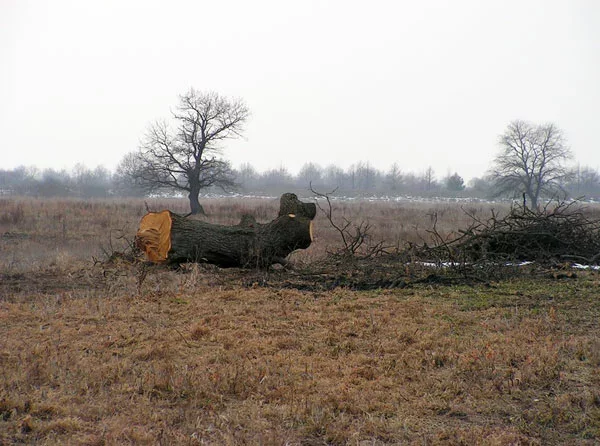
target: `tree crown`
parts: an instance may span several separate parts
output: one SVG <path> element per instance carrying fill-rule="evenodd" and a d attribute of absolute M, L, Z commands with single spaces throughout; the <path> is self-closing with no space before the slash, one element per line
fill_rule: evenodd
<path fill-rule="evenodd" d="M 494 169 L 492 174 L 501 192 L 513 191 L 526 194 L 531 200 L 533 206 L 537 207 L 539 197 L 543 194 L 551 194 L 556 192 L 567 177 L 570 171 L 562 164 L 573 156 L 562 132 L 555 124 L 535 124 L 525 121 L 517 120 L 510 123 L 506 130 L 499 138 L 500 150 L 494 161 Z"/>

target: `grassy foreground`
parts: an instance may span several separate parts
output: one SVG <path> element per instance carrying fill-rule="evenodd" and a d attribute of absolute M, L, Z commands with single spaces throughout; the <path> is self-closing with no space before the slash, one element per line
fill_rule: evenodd
<path fill-rule="evenodd" d="M 423 288 L 374 292 L 352 292 L 341 289 L 321 294 L 284 290 L 253 288 L 220 290 L 209 286 L 195 269 L 185 275 L 169 272 L 148 279 L 142 296 L 127 294 L 83 296 L 65 293 L 0 304 L 0 442 L 50 444 L 362 444 L 416 443 L 421 444 L 591 444 L 600 439 L 600 311 L 598 274 L 588 274 L 575 280 L 521 280 L 484 287 Z"/>
<path fill-rule="evenodd" d="M 444 287 L 423 285 L 394 290 L 310 292 L 261 286 L 256 273 L 194 266 L 182 271 L 152 270 L 140 286 L 138 267 L 127 265 L 93 265 L 78 254 L 89 255 L 91 239 L 118 222 L 134 226 L 138 215 L 127 221 L 126 210 L 106 215 L 96 234 L 94 208 L 81 207 L 89 223 L 80 223 L 77 211 L 44 225 L 34 204 L 25 202 L 15 224 L 6 218 L 0 245 L 5 255 L 0 268 L 0 444 L 360 444 L 597 444 L 600 440 L 600 273 L 592 272 L 525 277 L 485 285 Z"/>

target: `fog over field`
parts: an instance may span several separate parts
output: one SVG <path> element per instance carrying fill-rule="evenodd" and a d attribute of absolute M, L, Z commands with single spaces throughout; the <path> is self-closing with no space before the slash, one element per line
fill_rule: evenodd
<path fill-rule="evenodd" d="M 600 142 L 596 122 L 600 112 L 600 5 L 593 0 L 480 2 L 475 0 L 419 2 L 308 1 L 296 4 L 272 1 L 245 2 L 240 0 L 217 2 L 102 1 L 82 2 L 60 0 L 49 2 L 7 0 L 0 3 L 0 125 L 0 168 L 11 169 L 19 165 L 70 169 L 77 163 L 114 169 L 125 154 L 136 149 L 150 122 L 169 117 L 179 97 L 191 87 L 245 100 L 251 113 L 242 139 L 225 142 L 223 155 L 237 168 L 248 161 L 260 171 L 284 166 L 295 175 L 306 161 L 346 168 L 362 160 L 383 171 L 397 161 L 403 171 L 423 172 L 430 166 L 441 176 L 457 172 L 466 180 L 483 175 L 496 152 L 498 136 L 512 120 L 523 119 L 538 123 L 553 122 L 563 130 L 578 162 L 596 169 L 600 166 Z"/>

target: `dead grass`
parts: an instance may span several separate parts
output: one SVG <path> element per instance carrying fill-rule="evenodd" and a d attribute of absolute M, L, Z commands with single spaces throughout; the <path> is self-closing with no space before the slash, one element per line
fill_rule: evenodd
<path fill-rule="evenodd" d="M 146 213 L 144 200 L 100 200 L 9 198 L 0 198 L 0 242 L 3 252 L 0 262 L 0 271 L 17 273 L 46 268 L 50 265 L 65 269 L 76 263 L 82 266 L 93 257 L 101 258 L 104 250 L 122 250 L 128 242 L 118 237 L 125 235 L 127 240 L 131 240 L 137 229 L 141 216 Z M 382 240 L 389 246 L 397 246 L 407 242 L 419 242 L 430 239 L 426 231 L 437 221 L 437 229 L 442 236 L 453 234 L 457 229 L 468 225 L 469 219 L 459 204 L 444 203 L 346 202 L 335 201 L 334 206 L 336 219 L 346 218 L 353 221 L 368 221 L 372 227 L 370 236 L 373 243 Z M 203 202 L 208 215 L 205 220 L 219 224 L 237 224 L 243 214 L 250 213 L 263 222 L 272 220 L 277 214 L 279 207 L 279 199 L 239 199 L 210 199 Z M 326 256 L 328 251 L 337 249 L 340 244 L 339 235 L 328 223 L 325 217 L 319 211 L 315 223 L 315 243 L 309 249 L 294 253 L 291 258 L 298 262 L 309 262 Z M 147 204 L 151 210 L 169 209 L 184 214 L 188 211 L 189 205 L 186 199 L 148 199 Z M 492 209 L 500 213 L 507 211 L 507 206 L 502 204 L 491 205 L 478 203 L 465 205 L 465 210 L 487 219 Z"/>
<path fill-rule="evenodd" d="M 85 207 L 77 202 L 45 205 L 56 211 L 76 203 L 68 212 L 74 229 L 67 231 L 66 245 L 45 241 L 45 236 L 61 231 L 60 226 L 43 227 L 32 200 L 21 203 L 25 219 L 16 225 L 2 221 L 4 232 L 28 234 L 30 238 L 0 238 L 1 249 L 18 259 L 21 246 L 34 258 L 37 250 L 58 249 L 67 254 L 61 264 L 58 255 L 41 251 L 38 264 L 23 260 L 17 268 L 0 262 L 2 281 L 14 281 L 0 287 L 0 444 L 595 444 L 600 439 L 600 303 L 597 296 L 600 278 L 597 272 L 579 274 L 576 279 L 524 278 L 477 287 L 420 287 L 360 292 L 339 288 L 328 293 L 264 288 L 248 279 L 254 273 L 193 266 L 184 271 L 152 270 L 138 289 L 138 269 L 131 265 L 93 266 L 82 246 L 68 244 L 82 237 L 90 250 L 107 235 L 92 213 L 133 228 L 140 217 L 133 214 L 139 205 L 129 202 L 121 211 L 118 203 L 98 202 L 88 218 Z M 363 213 L 378 221 L 391 220 L 407 210 L 347 206 L 348 216 Z M 428 209 L 415 210 L 405 219 L 426 227 Z M 448 229 L 459 223 L 460 210 L 447 209 Z M 43 263 L 54 256 L 53 267 Z"/>

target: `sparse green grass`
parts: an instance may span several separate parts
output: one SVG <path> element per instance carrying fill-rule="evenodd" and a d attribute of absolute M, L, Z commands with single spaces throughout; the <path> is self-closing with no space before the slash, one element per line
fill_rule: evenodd
<path fill-rule="evenodd" d="M 527 277 L 479 286 L 432 287 L 356 292 L 341 288 L 320 293 L 242 285 L 255 273 L 194 266 L 183 271 L 151 270 L 140 288 L 138 268 L 130 265 L 92 265 L 91 256 L 107 235 L 101 220 L 135 229 L 144 204 L 97 202 L 87 215 L 86 206 L 80 202 L 43 203 L 49 219 L 62 208 L 73 222 L 64 240 L 60 239 L 61 225 L 45 224 L 40 202 L 26 200 L 9 205 L 24 208 L 17 224 L 0 219 L 0 248 L 19 263 L 17 267 L 2 259 L 0 294 L 0 444 L 500 444 L 597 444 L 600 438 L 600 275 L 596 272 L 578 273 L 577 278 Z M 426 226 L 427 210 L 418 208 L 405 218 Z M 447 209 L 448 230 L 460 220 L 460 209 Z M 211 203 L 215 220 L 237 220 L 239 216 L 218 216 L 221 204 Z M 359 210 L 372 218 L 383 210 L 376 206 Z M 6 232 L 25 232 L 29 238 L 1 237 Z M 321 239 L 333 246 L 335 239 L 322 229 Z M 264 213 L 273 216 L 278 208 L 274 202 Z M 389 218 L 407 211 L 391 208 Z M 307 262 L 321 251 L 304 253 Z M 24 246 L 28 261 L 18 260 Z M 348 215 L 360 214 L 349 204 Z"/>

